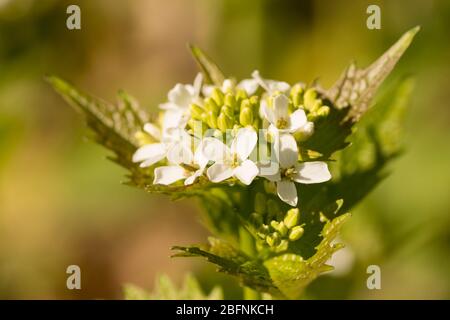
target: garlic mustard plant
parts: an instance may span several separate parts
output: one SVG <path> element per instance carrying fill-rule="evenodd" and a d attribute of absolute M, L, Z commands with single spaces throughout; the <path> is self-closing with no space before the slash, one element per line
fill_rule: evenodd
<path fill-rule="evenodd" d="M 218 266 L 220 271 L 235 277 L 243 287 L 246 298 L 261 298 L 262 294 L 276 298 L 299 298 L 308 284 L 320 275 L 333 269 L 328 263 L 333 254 L 343 246 L 335 240 L 342 225 L 350 216 L 349 211 L 367 195 L 385 176 L 386 165 L 401 151 L 398 136 L 402 112 L 408 99 L 394 99 L 398 95 L 405 95 L 411 91 L 412 81 L 408 77 L 384 93 L 375 108 L 371 108 L 375 93 L 410 44 L 419 27 L 415 27 L 403 35 L 398 41 L 370 66 L 362 69 L 351 64 L 331 88 L 325 89 L 318 84 L 290 83 L 263 78 L 259 71 L 255 71 L 246 79 L 239 81 L 223 74 L 219 67 L 196 46 L 189 47 L 201 71 L 190 84 L 176 84 L 169 92 L 166 100 L 160 105 L 158 114 L 151 116 L 131 97 L 122 90 L 115 105 L 83 93 L 58 77 L 49 77 L 48 81 L 69 103 L 82 113 L 97 142 L 113 152 L 111 159 L 128 170 L 128 183 L 149 192 L 169 195 L 174 199 L 190 197 L 198 200 L 204 223 L 213 235 L 205 245 L 173 246 L 174 257 L 201 257 Z"/>

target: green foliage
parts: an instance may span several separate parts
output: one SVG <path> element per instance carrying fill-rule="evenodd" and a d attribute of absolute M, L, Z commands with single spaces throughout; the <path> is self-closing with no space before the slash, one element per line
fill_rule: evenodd
<path fill-rule="evenodd" d="M 243 285 L 248 286 L 262 292 L 267 292 L 275 295 L 279 295 L 278 289 L 273 284 L 266 269 L 262 266 L 261 262 L 254 259 L 248 256 L 241 251 L 221 240 L 210 237 L 208 245 L 188 246 L 189 247 L 175 246 L 171 249 L 179 251 L 173 257 L 190 257 L 197 256 L 206 258 L 210 262 L 218 266 L 220 271 L 237 277 Z"/>
<path fill-rule="evenodd" d="M 150 192 L 165 193 L 175 198 L 197 195 L 204 210 L 204 223 L 217 238 L 210 238 L 207 245 L 175 246 L 175 257 L 203 257 L 219 267 L 220 271 L 237 277 L 243 286 L 281 298 L 298 298 L 306 286 L 321 274 L 333 268 L 326 264 L 334 252 L 340 249 L 343 245 L 333 243 L 342 225 L 349 217 L 348 211 L 364 198 L 386 175 L 386 165 L 401 151 L 399 138 L 402 118 L 412 87 L 412 79 L 406 79 L 383 96 L 373 109 L 368 110 L 375 93 L 411 42 L 419 28 L 414 28 L 401 37 L 393 46 L 368 68 L 359 70 L 353 63 L 330 90 L 325 91 L 318 87 L 312 88 L 318 92 L 318 97 L 326 108 L 321 109 L 328 115 L 317 121 L 313 137 L 301 143 L 303 159 L 337 160 L 333 165 L 333 180 L 323 184 L 299 185 L 297 189 L 299 201 L 298 211 L 293 212 L 287 204 L 281 203 L 275 193 L 261 180 L 255 180 L 248 188 L 238 185 L 216 184 L 212 185 L 203 179 L 192 186 L 173 185 L 161 187 L 152 185 L 152 168 L 142 169 L 130 160 L 138 145 L 135 137 L 149 118 L 130 97 L 122 92 L 117 105 L 110 104 L 82 93 L 64 81 L 55 77 L 47 78 L 53 87 L 72 105 L 83 114 L 88 125 L 95 133 L 94 139 L 115 153 L 113 160 L 130 170 L 129 183 Z M 161 278 L 155 294 L 150 294 L 129 285 L 126 289 L 126 298 L 182 298 L 189 294 L 191 298 L 200 297 L 202 293 L 194 280 L 188 281 L 179 296 L 168 278 Z M 190 46 L 193 55 L 200 66 L 206 80 L 216 85 L 221 85 L 224 77 L 219 68 L 198 47 Z M 301 99 L 316 99 L 305 94 Z"/>
<path fill-rule="evenodd" d="M 124 297 L 128 300 L 219 300 L 223 299 L 223 294 L 220 287 L 214 287 L 209 294 L 205 294 L 202 290 L 196 278 L 192 274 L 187 274 L 184 279 L 181 287 L 177 288 L 166 274 L 159 276 L 152 292 L 150 293 L 143 289 L 134 285 L 128 284 L 124 286 Z"/>
<path fill-rule="evenodd" d="M 189 45 L 189 48 L 194 58 L 202 71 L 206 81 L 209 83 L 216 85 L 220 87 L 224 81 L 225 77 L 219 67 L 210 59 L 208 57 L 201 49 L 193 45 Z"/>

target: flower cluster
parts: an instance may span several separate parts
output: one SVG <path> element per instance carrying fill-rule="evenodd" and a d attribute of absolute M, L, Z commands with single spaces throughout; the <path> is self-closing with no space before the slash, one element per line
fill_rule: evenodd
<path fill-rule="evenodd" d="M 299 143 L 309 138 L 314 132 L 314 123 L 317 119 L 327 116 L 330 109 L 322 103 L 314 89 L 307 89 L 301 83 L 291 86 L 285 82 L 263 79 L 256 70 L 251 77 L 238 83 L 227 78 L 220 87 L 204 84 L 201 73 L 196 77 L 193 84 L 178 84 L 168 93 L 168 101 L 160 106 L 162 111 L 158 120 L 153 123 L 147 123 L 137 137 L 142 145 L 134 154 L 133 161 L 140 163 L 141 167 L 154 167 L 154 184 L 171 185 L 184 179 L 184 185 L 188 186 L 200 179 L 206 179 L 213 183 L 241 183 L 249 186 L 255 178 L 261 177 L 276 185 L 276 191 L 280 199 L 292 206 L 296 206 L 298 201 L 295 183 L 320 183 L 329 180 L 331 176 L 326 163 L 321 161 L 301 161 Z"/>

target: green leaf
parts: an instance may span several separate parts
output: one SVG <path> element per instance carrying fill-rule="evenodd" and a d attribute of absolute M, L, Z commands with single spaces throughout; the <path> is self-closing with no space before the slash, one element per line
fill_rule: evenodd
<path fill-rule="evenodd" d="M 163 275 L 159 276 L 156 282 L 155 287 L 152 293 L 150 293 L 145 290 L 134 285 L 129 284 L 124 286 L 124 295 L 126 300 L 223 300 L 223 293 L 221 288 L 217 286 L 213 288 L 209 294 L 205 294 L 202 290 L 196 278 L 192 274 L 187 274 L 184 279 L 181 288 L 176 287 L 167 275 Z"/>
<path fill-rule="evenodd" d="M 172 250 L 180 251 L 172 256 L 177 257 L 204 257 L 210 262 L 218 266 L 220 271 L 237 277 L 241 281 L 242 285 L 252 288 L 261 292 L 267 292 L 273 295 L 279 296 L 280 292 L 272 283 L 267 271 L 260 261 L 251 258 L 242 252 L 223 241 L 212 237 L 209 237 L 209 244 L 205 245 L 190 246 L 186 247 L 180 246 L 174 246 Z"/>
<path fill-rule="evenodd" d="M 386 77 L 388 76 L 398 61 L 411 43 L 416 33 L 420 30 L 419 25 L 407 32 L 390 48 L 378 59 L 371 65 L 364 69 L 360 69 L 353 63 L 347 68 L 336 83 L 328 90 L 326 94 L 333 103 L 339 108 L 351 106 L 348 117 L 354 121 L 356 121 L 366 112 L 377 90 Z"/>
<path fill-rule="evenodd" d="M 201 49 L 194 45 L 189 44 L 188 46 L 193 56 L 200 68 L 204 76 L 206 82 L 216 85 L 216 86 L 221 87 L 225 77 L 220 69 Z"/>
<path fill-rule="evenodd" d="M 148 120 L 148 116 L 137 104 L 133 99 L 123 92 L 118 93 L 120 99 L 118 104 L 112 104 L 91 96 L 82 92 L 67 82 L 55 76 L 45 78 L 61 96 L 73 107 L 84 116 L 88 126 L 92 129 L 95 134 L 94 139 L 99 143 L 114 152 L 116 157 L 112 159 L 125 167 L 129 169 L 135 166 L 131 160 L 133 154 L 138 146 L 135 135 Z"/>
<path fill-rule="evenodd" d="M 305 260 L 299 255 L 291 253 L 286 253 L 267 260 L 264 263 L 268 271 L 273 282 L 282 293 L 287 297 L 291 299 L 296 299 L 301 295 L 305 287 L 322 273 L 333 270 L 333 268 L 325 263 L 331 258 L 332 254 L 344 246 L 340 244 L 333 243 L 343 223 L 349 218 L 349 214 L 345 214 L 330 221 L 326 222 L 321 234 L 323 238 L 319 245 L 316 248 L 316 253 L 311 257 Z"/>

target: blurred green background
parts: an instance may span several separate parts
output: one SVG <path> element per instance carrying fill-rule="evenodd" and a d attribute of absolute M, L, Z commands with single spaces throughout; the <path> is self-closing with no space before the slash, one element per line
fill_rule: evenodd
<path fill-rule="evenodd" d="M 353 57 L 362 67 L 374 60 L 404 32 L 417 24 L 423 28 L 387 82 L 393 83 L 405 75 L 414 74 L 417 86 L 412 96 L 405 131 L 405 154 L 391 166 L 392 174 L 354 212 L 342 235 L 349 248 L 337 258 L 341 266 L 339 272 L 321 277 L 309 287 L 307 298 L 400 298 L 450 298 L 450 147 L 450 92 L 448 88 L 450 81 L 450 1 L 435 1 L 321 1 L 218 0 L 122 1 L 0 0 L 0 299 L 43 298 L 75 299 L 84 298 L 122 298 L 122 284 L 131 283 L 151 289 L 157 273 L 166 272 L 178 283 L 187 271 L 193 271 L 206 289 L 217 283 L 223 284 L 227 298 L 240 298 L 240 290 L 227 276 L 217 275 L 212 267 L 197 259 L 170 259 L 170 245 L 205 241 L 207 234 L 197 220 L 195 204 L 187 201 L 173 203 L 120 184 L 125 171 L 105 159 L 107 151 L 83 139 L 86 131 L 80 119 L 43 81 L 44 74 L 56 74 L 97 95 L 113 102 L 117 89 L 126 89 L 152 112 L 165 98 L 168 90 L 177 82 L 191 83 L 197 68 L 186 49 L 186 42 L 196 43 L 213 57 L 227 74 L 242 78 L 258 68 L 267 78 L 311 82 L 318 76 L 325 87 L 330 86 Z M 82 291 L 66 290 L 66 267 L 72 264 L 80 265 L 82 274 Z M 81 30 L 70 31 L 65 27 L 67 5 L 75 3 L 81 7 Z M 369 264 L 380 265 L 382 273 L 382 290 L 368 290 L 366 269 Z M 381 7 L 382 30 L 368 30 L 366 9 L 372 3 Z"/>

